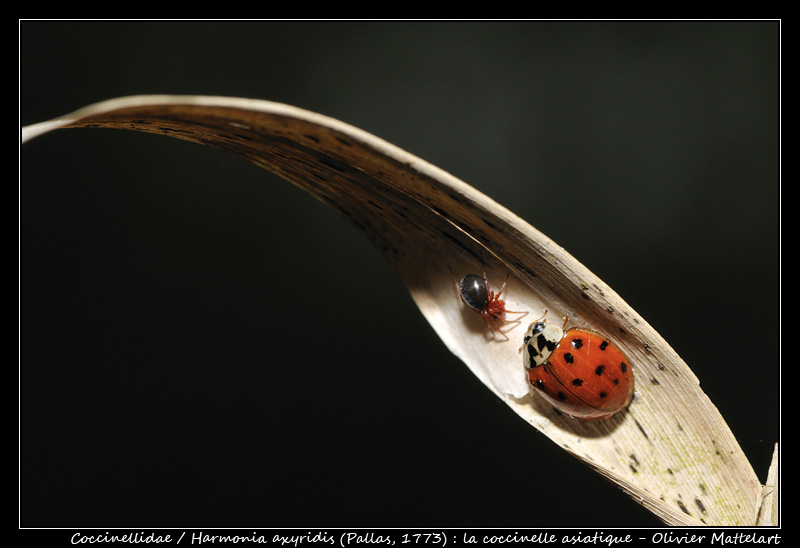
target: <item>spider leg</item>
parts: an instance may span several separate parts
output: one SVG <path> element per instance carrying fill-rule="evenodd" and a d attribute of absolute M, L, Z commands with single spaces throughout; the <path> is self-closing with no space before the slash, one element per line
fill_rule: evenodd
<path fill-rule="evenodd" d="M 503 336 L 505 340 L 509 340 L 509 338 L 505 332 L 495 323 L 495 318 L 488 314 L 481 314 L 481 315 L 488 330 L 493 333 L 493 337 L 495 332 Z M 498 319 L 505 322 L 505 320 L 501 318 L 496 318 Z"/>
<path fill-rule="evenodd" d="M 494 293 L 494 291 L 490 290 L 490 288 L 487 276 L 484 270 L 483 275 L 483 277 L 486 290 L 488 297 L 488 306 L 491 306 L 493 302 L 494 302 L 496 297 Z"/>
<path fill-rule="evenodd" d="M 499 300 L 500 296 L 504 291 L 506 287 L 509 276 L 508 273 L 501 288 L 497 295 L 492 292 L 489 293 L 489 300 L 490 302 Z M 519 319 L 520 319 L 529 312 L 523 311 L 517 311 L 507 310 L 503 309 L 505 313 L 518 314 L 522 314 Z M 489 287 L 488 280 L 484 271 L 484 279 L 487 289 L 487 291 Z M 500 318 L 504 321 L 508 321 L 502 318 Z"/>
<path fill-rule="evenodd" d="M 506 287 L 509 276 L 508 273 L 502 285 L 500 290 L 497 294 L 496 297 L 498 297 L 502 294 Z"/>
<path fill-rule="evenodd" d="M 454 281 L 454 285 L 456 290 L 456 292 L 461 301 L 465 303 L 466 305 L 466 301 L 464 299 L 463 295 L 461 293 L 458 281 Z"/>
<path fill-rule="evenodd" d="M 509 340 L 507 335 L 505 333 L 495 322 L 494 318 L 489 317 L 489 321 L 492 322 L 492 327 L 494 327 L 494 331 L 501 334 L 505 340 Z M 501 321 L 505 322 L 505 320 L 501 318 L 497 318 Z"/>
<path fill-rule="evenodd" d="M 489 285 L 488 278 L 484 270 L 483 276 L 485 285 L 487 292 L 490 296 L 490 302 L 494 298 L 499 298 L 503 292 L 506 286 L 509 277 L 508 273 L 500 290 L 496 295 L 494 292 L 490 291 L 490 287 Z"/>
<path fill-rule="evenodd" d="M 460 300 L 465 304 L 467 304 L 463 297 L 461 293 L 460 286 L 455 274 L 450 266 L 451 265 L 448 265 L 454 285 L 457 294 Z"/>

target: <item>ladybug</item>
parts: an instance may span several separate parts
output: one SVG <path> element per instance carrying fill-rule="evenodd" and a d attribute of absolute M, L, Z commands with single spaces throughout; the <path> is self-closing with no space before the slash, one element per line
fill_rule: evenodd
<path fill-rule="evenodd" d="M 506 310 L 505 303 L 500 297 L 505 289 L 508 275 L 499 292 L 495 293 L 490 288 L 485 272 L 482 277 L 475 274 L 468 274 L 462 278 L 460 282 L 456 282 L 456 287 L 461 300 L 467 305 L 481 315 L 487 329 L 496 331 L 508 338 L 499 328 L 496 322 L 509 322 L 505 318 L 505 313 L 521 314 L 525 313 Z"/>
<path fill-rule="evenodd" d="M 566 318 L 563 326 L 548 324 L 544 317 L 530 324 L 524 338 L 523 359 L 530 383 L 542 397 L 560 412 L 570 417 L 587 420 L 608 418 L 628 405 L 631 400 L 634 389 L 633 373 L 629 361 L 619 347 L 603 335 L 586 329 L 574 327 L 566 330 Z"/>

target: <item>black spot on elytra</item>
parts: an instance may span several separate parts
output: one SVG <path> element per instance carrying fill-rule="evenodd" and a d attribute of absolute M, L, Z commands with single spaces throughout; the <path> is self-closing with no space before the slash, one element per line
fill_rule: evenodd
<path fill-rule="evenodd" d="M 565 361 L 569 364 L 570 364 L 574 363 L 574 359 L 572 355 L 573 354 L 566 352 L 568 353 L 564 353 L 563 357 Z"/>
<path fill-rule="evenodd" d="M 579 338 L 573 338 L 571 342 L 572 347 L 576 349 L 580 349 L 583 345 L 583 340 Z"/>
<path fill-rule="evenodd" d="M 567 395 L 563 392 L 559 391 L 557 394 L 558 399 L 563 401 L 567 399 Z"/>
<path fill-rule="evenodd" d="M 604 398 L 606 398 L 608 394 L 604 391 L 603 391 L 598 394 L 598 395 L 601 399 Z"/>
<path fill-rule="evenodd" d="M 619 379 L 615 379 L 612 381 L 614 385 L 619 385 L 620 382 Z"/>
<path fill-rule="evenodd" d="M 572 384 L 579 387 L 582 386 L 583 382 L 585 382 L 581 379 L 578 378 L 574 379 L 573 378 Z"/>
<path fill-rule="evenodd" d="M 599 346 L 600 350 L 604 351 L 607 347 L 609 343 L 609 341 L 605 340 L 601 342 L 601 343 Z"/>
<path fill-rule="evenodd" d="M 625 373 L 627 372 L 628 367 L 626 363 L 625 362 L 621 362 L 620 367 L 622 372 Z"/>
<path fill-rule="evenodd" d="M 595 373 L 597 376 L 601 376 L 603 373 L 605 369 L 605 365 L 600 365 L 595 369 Z"/>
<path fill-rule="evenodd" d="M 539 379 L 537 379 L 534 384 L 538 389 L 543 390 L 544 390 L 545 386 L 545 384 L 543 380 Z"/>

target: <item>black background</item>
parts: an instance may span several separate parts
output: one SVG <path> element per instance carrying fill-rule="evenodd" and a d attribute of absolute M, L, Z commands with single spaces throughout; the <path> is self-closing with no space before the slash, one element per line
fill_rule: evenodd
<path fill-rule="evenodd" d="M 344 220 L 290 184 L 234 156 L 174 139 L 114 130 L 67 130 L 46 135 L 22 146 L 20 157 L 20 522 L 23 527 L 459 527 L 627 527 L 659 525 L 652 515 L 519 419 L 441 344 L 383 258 Z M 22 21 L 20 25 L 20 124 L 44 121 L 107 98 L 150 93 L 226 95 L 274 100 L 329 115 L 379 136 L 454 174 L 514 211 L 563 246 L 626 299 L 687 360 L 764 481 L 780 421 L 780 23 L 774 22 L 103 22 Z"/>

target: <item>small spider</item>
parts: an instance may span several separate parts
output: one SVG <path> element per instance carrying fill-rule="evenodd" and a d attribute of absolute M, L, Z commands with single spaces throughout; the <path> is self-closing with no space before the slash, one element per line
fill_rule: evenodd
<path fill-rule="evenodd" d="M 508 339 L 507 335 L 499 328 L 496 322 L 516 323 L 520 320 L 509 321 L 504 318 L 506 313 L 527 315 L 527 312 L 519 312 L 506 310 L 505 303 L 500 297 L 505 289 L 508 278 L 507 276 L 499 292 L 495 293 L 490 288 L 485 272 L 483 277 L 473 274 L 468 274 L 462 278 L 460 282 L 456 282 L 457 293 L 464 303 L 481 315 L 488 330 L 498 332 Z"/>

